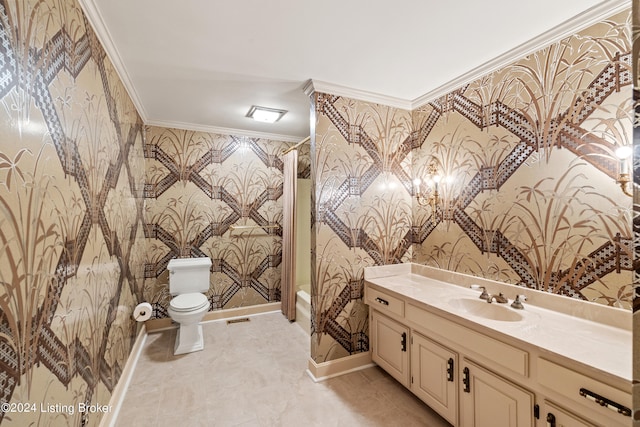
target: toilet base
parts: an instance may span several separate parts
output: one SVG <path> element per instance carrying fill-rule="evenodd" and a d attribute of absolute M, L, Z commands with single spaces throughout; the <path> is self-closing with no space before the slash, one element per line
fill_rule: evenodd
<path fill-rule="evenodd" d="M 204 346 L 202 326 L 199 322 L 197 323 L 189 324 L 185 325 L 181 324 L 178 330 L 174 348 L 174 355 L 178 355 L 203 350 Z"/>

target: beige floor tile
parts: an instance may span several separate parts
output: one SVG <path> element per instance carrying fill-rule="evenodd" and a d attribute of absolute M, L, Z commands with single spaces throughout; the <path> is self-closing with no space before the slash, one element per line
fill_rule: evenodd
<path fill-rule="evenodd" d="M 203 351 L 177 356 L 172 355 L 176 331 L 172 329 L 148 335 L 117 421 L 118 426 L 146 425 L 151 426 L 296 427 L 363 426 L 370 427 L 409 426 L 450 427 L 447 423 L 381 369 L 373 367 L 315 384 L 306 373 L 311 341 L 298 325 L 290 323 L 279 313 L 250 316 L 250 322 L 228 324 L 222 320 L 203 324 L 205 347 Z"/>

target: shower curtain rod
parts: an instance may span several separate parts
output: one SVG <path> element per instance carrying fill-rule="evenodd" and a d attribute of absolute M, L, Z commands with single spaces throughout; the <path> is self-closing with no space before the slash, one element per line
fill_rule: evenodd
<path fill-rule="evenodd" d="M 310 136 L 308 136 L 301 141 L 294 145 L 283 151 L 282 155 L 286 154 L 291 151 L 298 148 L 300 146 L 310 140 Z"/>

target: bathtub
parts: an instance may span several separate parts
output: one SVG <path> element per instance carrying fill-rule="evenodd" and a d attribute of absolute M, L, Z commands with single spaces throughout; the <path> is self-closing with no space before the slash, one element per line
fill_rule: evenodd
<path fill-rule="evenodd" d="M 308 334 L 310 334 L 310 310 L 311 306 L 310 293 L 310 285 L 299 285 L 298 290 L 296 294 L 296 323 Z"/>

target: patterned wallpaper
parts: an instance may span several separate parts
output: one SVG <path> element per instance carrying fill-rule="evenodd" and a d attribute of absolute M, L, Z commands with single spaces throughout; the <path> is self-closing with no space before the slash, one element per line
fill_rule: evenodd
<path fill-rule="evenodd" d="M 315 248 L 312 283 L 312 359 L 321 362 L 368 350 L 367 312 L 362 300 L 362 269 L 366 266 L 411 261 L 613 306 L 630 308 L 633 296 L 632 270 L 639 267 L 633 258 L 631 197 L 624 195 L 615 181 L 619 165 L 613 154 L 617 146 L 632 144 L 630 13 L 626 11 L 438 98 L 420 108 L 409 112 L 323 93 L 313 94 L 315 150 L 312 171 L 315 178 L 313 232 Z M 428 197 L 434 189 L 428 178 L 431 162 L 444 177 L 439 186 L 440 203 L 434 208 L 416 202 L 413 178 L 421 177 L 420 192 Z"/>
<path fill-rule="evenodd" d="M 0 412 L 0 422 L 7 425 L 98 425 L 102 413 L 81 411 L 80 403 L 107 405 L 128 357 L 138 327 L 130 318 L 131 309 L 142 296 L 143 256 L 144 252 L 143 225 L 144 139 L 142 122 L 118 77 L 76 1 L 0 0 L 0 227 L 0 403 L 28 404 L 28 411 Z"/>
<path fill-rule="evenodd" d="M 640 346 L 636 344 L 640 335 L 640 269 L 635 267 L 633 281 L 635 289 L 633 301 L 633 331 L 634 335 L 633 356 L 633 386 L 632 390 L 633 398 L 633 426 L 640 426 Z M 640 1 L 634 0 L 632 8 L 632 64 L 633 104 L 635 117 L 640 117 Z M 640 243 L 640 222 L 638 221 L 640 212 L 640 205 L 634 201 L 640 198 L 639 190 L 640 186 L 640 124 L 639 120 L 634 120 L 633 135 L 633 145 L 634 149 L 633 160 L 633 178 L 634 186 L 633 225 L 634 241 Z M 637 243 L 634 246 L 634 262 L 640 261 L 640 248 Z"/>
<path fill-rule="evenodd" d="M 412 118 L 409 111 L 319 93 L 313 95 L 315 115 L 315 140 L 312 149 L 312 207 L 312 244 L 315 256 L 312 260 L 311 294 L 312 298 L 312 357 L 317 363 L 368 350 L 368 311 L 362 300 L 364 267 L 411 261 L 411 140 Z"/>
<path fill-rule="evenodd" d="M 0 0 L 0 242 L 0 401 L 68 406 L 57 413 L 0 413 L 0 422 L 10 425 L 49 424 L 97 425 L 100 415 L 67 410 L 83 402 L 106 405 L 128 357 L 137 326 L 128 315 L 139 300 L 153 301 L 156 317 L 165 317 L 169 299 L 166 266 L 172 256 L 210 256 L 213 261 L 209 298 L 212 310 L 279 301 L 282 173 L 280 154 L 289 143 L 153 127 L 145 129 L 116 73 L 75 1 Z M 618 170 L 612 155 L 615 145 L 631 143 L 632 110 L 631 101 L 630 13 L 623 13 L 471 83 L 412 112 L 321 93 L 313 94 L 314 138 L 311 157 L 304 156 L 299 175 L 313 177 L 312 357 L 317 363 L 368 350 L 367 309 L 362 300 L 364 266 L 413 261 L 626 308 L 633 299 L 631 270 L 638 270 L 631 246 L 631 202 L 614 183 Z M 412 177 L 423 176 L 431 160 L 450 178 L 441 184 L 443 202 L 434 212 L 415 203 Z M 265 225 L 244 233 L 231 233 L 231 225 Z"/>
<path fill-rule="evenodd" d="M 415 112 L 416 146 L 414 153 L 414 174 L 426 177 L 429 163 L 434 162 L 444 178 L 440 186 L 442 202 L 433 213 L 431 207 L 416 204 L 414 223 L 415 230 L 414 261 L 420 263 L 613 306 L 630 308 L 633 294 L 632 263 L 633 259 L 631 198 L 624 194 L 615 182 L 620 166 L 614 154 L 617 147 L 632 144 L 631 63 L 630 13 L 625 12 L 606 20 L 437 99 Z"/>
<path fill-rule="evenodd" d="M 188 256 L 209 256 L 212 260 L 211 286 L 207 294 L 211 310 L 248 306 L 280 301 L 280 266 L 282 254 L 282 209 L 283 167 L 281 154 L 291 143 L 238 136 L 233 136 L 155 127 L 149 127 L 145 146 L 146 166 L 145 195 L 145 235 L 147 239 L 147 251 L 145 255 L 145 273 L 144 298 L 153 304 L 155 318 L 168 317 L 167 309 L 171 297 L 169 293 L 167 265 L 170 258 Z M 232 226 L 257 226 L 253 229 L 232 230 Z M 301 164 L 301 173 L 310 169 L 308 157 L 305 164 Z"/>

